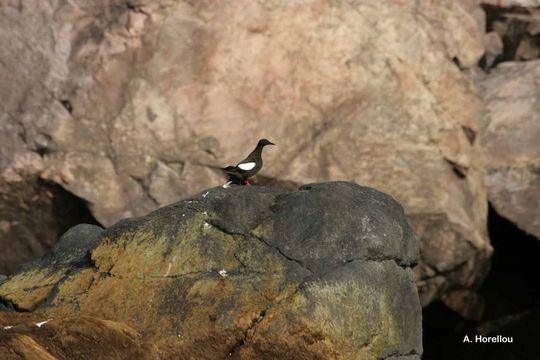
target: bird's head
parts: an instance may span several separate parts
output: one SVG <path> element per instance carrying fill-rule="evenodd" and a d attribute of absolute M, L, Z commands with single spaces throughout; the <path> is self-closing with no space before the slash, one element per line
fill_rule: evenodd
<path fill-rule="evenodd" d="M 259 140 L 259 141 L 257 145 L 258 147 L 262 147 L 268 145 L 275 145 L 275 144 L 266 139 L 263 139 Z"/>

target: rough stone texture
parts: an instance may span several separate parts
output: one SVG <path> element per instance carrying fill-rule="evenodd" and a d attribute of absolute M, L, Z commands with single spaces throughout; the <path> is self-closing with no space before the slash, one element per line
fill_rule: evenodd
<path fill-rule="evenodd" d="M 540 94 L 539 90 L 540 78 L 540 60 L 523 63 L 502 63 L 487 76 L 478 76 L 475 81 L 486 104 L 486 110 L 481 137 L 486 160 L 486 171 L 485 180 L 489 199 L 498 213 L 517 224 L 517 226 L 540 239 Z"/>
<path fill-rule="evenodd" d="M 540 7 L 540 0 L 481 0 L 482 5 L 483 4 L 502 7 L 513 7 L 517 6 L 524 7 Z"/>
<path fill-rule="evenodd" d="M 17 359 L 36 360 L 79 359 L 156 359 L 155 350 L 149 345 L 140 342 L 140 335 L 134 330 L 123 324 L 111 321 L 84 317 L 70 318 L 59 320 L 52 319 L 40 327 L 35 324 L 46 320 L 35 316 L 29 317 L 14 316 L 6 313 L 0 313 L 0 358 L 7 360 Z M 3 329 L 4 326 L 14 326 L 9 329 Z"/>
<path fill-rule="evenodd" d="M 485 44 L 486 51 L 485 55 L 485 66 L 489 68 L 493 65 L 497 57 L 498 57 L 502 54 L 504 45 L 500 35 L 496 31 L 492 31 L 485 34 L 484 40 Z"/>
<path fill-rule="evenodd" d="M 77 198 L 57 185 L 31 178 L 24 182 L 19 182 L 8 184 L 0 180 L 0 274 L 9 274 L 14 272 L 21 264 L 43 256 L 58 240 L 61 234 L 69 228 L 80 222 L 95 222 L 85 205 Z"/>
<path fill-rule="evenodd" d="M 483 36 L 486 30 L 486 13 L 481 6 L 482 0 L 457 0 L 456 2 L 464 9 L 466 13 L 474 19 L 476 23 L 476 29 L 480 36 Z"/>
<path fill-rule="evenodd" d="M 30 263 L 23 265 L 21 269 L 22 276 L 19 276 L 15 290 L 20 286 L 23 288 L 32 288 L 33 290 L 26 296 L 24 301 L 17 302 L 14 307 L 12 303 L 2 303 L 0 300 L 0 310 L 6 310 L 6 306 L 19 311 L 29 311 L 33 310 L 38 306 L 49 296 L 54 289 L 54 284 L 67 276 L 76 269 L 87 267 L 91 264 L 90 253 L 100 242 L 103 229 L 94 225 L 84 224 L 80 224 L 67 231 L 59 240 L 49 253 L 42 258 Z M 37 279 L 35 274 L 39 274 Z M 39 287 L 36 283 L 40 283 Z M 27 276 L 28 273 L 32 275 Z"/>
<path fill-rule="evenodd" d="M 34 263 L 24 264 L 23 269 L 32 268 L 38 266 L 46 268 L 68 267 L 71 268 L 82 267 L 90 265 L 90 252 L 100 243 L 103 230 L 101 227 L 89 224 L 80 224 L 65 232 L 57 243 L 47 255 Z"/>
<path fill-rule="evenodd" d="M 145 214 L 150 210 L 224 181 L 215 168 L 239 160 L 260 136 L 274 140 L 279 146 L 265 154 L 264 176 L 299 183 L 345 179 L 381 189 L 401 201 L 421 232 L 422 247 L 441 250 L 425 252 L 418 273 L 423 304 L 452 288 L 472 288 L 481 281 L 491 251 L 485 231 L 486 204 L 475 140 L 478 129 L 476 97 L 460 69 L 474 66 L 484 52 L 482 35 L 477 31 L 478 19 L 458 2 L 442 0 L 430 1 L 349 1 L 255 2 L 250 0 L 229 2 L 133 1 L 34 1 L 25 2 L 5 1 L 0 8 L 0 70 L 0 96 L 7 99 L 0 104 L 2 151 L 0 158 L 0 173 L 12 183 L 23 179 L 30 173 L 54 181 L 88 202 L 98 221 L 108 226 L 121 218 Z"/>
<path fill-rule="evenodd" d="M 484 6 L 487 18 L 486 29 L 490 32 L 488 37 L 486 37 L 486 53 L 481 65 L 485 69 L 491 68 L 502 62 L 515 61 L 527 61 L 539 58 L 540 52 L 540 8 L 525 8 L 517 6 L 508 7 Z M 500 45 L 495 33 L 499 36 L 502 41 L 502 52 L 497 54 Z"/>
<path fill-rule="evenodd" d="M 71 243 L 75 253 L 99 243 L 92 252 L 92 262 L 84 264 L 70 259 L 58 264 L 45 258 L 12 277 L 0 286 L 0 302 L 14 310 L 37 309 L 31 313 L 0 313 L 0 324 L 4 326 L 42 319 L 54 319 L 43 326 L 45 333 L 17 326 L 0 332 L 0 355 L 15 344 L 22 349 L 48 351 L 53 357 L 73 350 L 74 345 L 62 345 L 65 337 L 71 336 L 71 344 L 88 345 L 86 336 L 102 328 L 113 337 L 101 351 L 115 351 L 127 356 L 113 345 L 123 341 L 130 351 L 162 358 L 203 359 L 231 358 L 240 359 L 369 359 L 396 356 L 419 360 L 421 353 L 421 308 L 411 266 L 418 260 L 418 241 L 400 205 L 387 195 L 352 183 L 334 182 L 305 186 L 295 192 L 269 187 L 249 187 L 213 188 L 194 198 L 159 209 L 144 217 L 124 220 L 106 230 L 96 239 L 99 229 L 84 227 L 68 232 L 61 241 L 56 256 Z M 46 337 L 59 332 L 59 339 Z M 136 338 L 137 346 L 131 347 Z"/>

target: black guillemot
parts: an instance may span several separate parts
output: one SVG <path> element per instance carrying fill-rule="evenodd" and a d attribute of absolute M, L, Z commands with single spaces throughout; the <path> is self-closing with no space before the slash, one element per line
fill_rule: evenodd
<path fill-rule="evenodd" d="M 239 162 L 236 166 L 229 166 L 220 169 L 225 171 L 229 177 L 229 181 L 226 185 L 233 183 L 245 184 L 251 186 L 248 179 L 250 178 L 259 172 L 262 167 L 263 163 L 262 156 L 262 151 L 265 145 L 271 145 L 276 145 L 275 144 L 266 139 L 261 139 L 257 144 L 256 148 L 243 160 Z"/>

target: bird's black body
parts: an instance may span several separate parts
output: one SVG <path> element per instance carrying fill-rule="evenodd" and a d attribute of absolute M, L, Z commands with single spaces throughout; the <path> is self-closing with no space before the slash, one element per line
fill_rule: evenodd
<path fill-rule="evenodd" d="M 276 145 L 266 139 L 260 139 L 256 147 L 246 158 L 241 161 L 235 166 L 228 166 L 222 169 L 227 173 L 230 182 L 243 184 L 242 183 L 249 184 L 248 179 L 258 173 L 263 166 L 262 153 L 264 146 L 269 145 Z"/>
<path fill-rule="evenodd" d="M 231 181 L 234 183 L 241 183 L 245 181 L 243 177 L 243 175 L 240 171 L 240 169 L 237 169 L 236 166 L 227 166 L 226 168 L 222 168 L 227 174 L 230 182 Z"/>

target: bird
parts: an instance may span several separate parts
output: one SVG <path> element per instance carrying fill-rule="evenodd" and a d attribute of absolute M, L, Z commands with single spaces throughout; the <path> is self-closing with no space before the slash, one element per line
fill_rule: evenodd
<path fill-rule="evenodd" d="M 229 182 L 223 186 L 228 185 L 231 183 L 238 183 L 250 186 L 249 179 L 259 172 L 263 165 L 262 154 L 263 148 L 268 145 L 276 145 L 267 139 L 260 139 L 258 142 L 254 150 L 244 159 L 235 166 L 228 166 L 224 168 L 220 168 L 229 176 Z"/>

